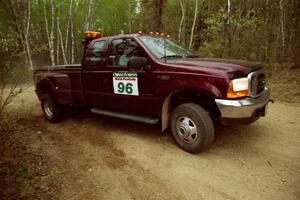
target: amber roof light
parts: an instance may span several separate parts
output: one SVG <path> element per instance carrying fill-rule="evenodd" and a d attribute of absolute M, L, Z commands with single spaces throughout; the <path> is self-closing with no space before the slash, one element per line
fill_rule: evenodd
<path fill-rule="evenodd" d="M 85 39 L 93 39 L 100 38 L 101 37 L 101 33 L 99 32 L 88 31 L 84 32 L 84 35 L 83 35 Z"/>

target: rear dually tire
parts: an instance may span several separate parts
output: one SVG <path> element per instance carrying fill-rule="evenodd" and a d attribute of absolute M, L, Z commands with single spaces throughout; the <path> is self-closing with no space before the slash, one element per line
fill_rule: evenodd
<path fill-rule="evenodd" d="M 47 120 L 54 123 L 59 121 L 61 119 L 62 111 L 62 107 L 54 101 L 54 99 L 52 95 L 50 94 L 44 94 L 42 98 L 41 105 L 44 116 Z"/>

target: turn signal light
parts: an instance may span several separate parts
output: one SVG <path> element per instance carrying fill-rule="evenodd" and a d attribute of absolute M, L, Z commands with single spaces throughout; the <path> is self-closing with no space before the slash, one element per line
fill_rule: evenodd
<path fill-rule="evenodd" d="M 232 80 L 231 81 L 229 84 L 227 92 L 227 98 L 235 98 L 244 97 L 248 95 L 248 79 L 246 78 L 241 78 Z"/>
<path fill-rule="evenodd" d="M 93 39 L 100 38 L 101 37 L 101 33 L 99 32 L 87 31 L 85 32 L 84 33 L 84 38 L 87 39 Z"/>

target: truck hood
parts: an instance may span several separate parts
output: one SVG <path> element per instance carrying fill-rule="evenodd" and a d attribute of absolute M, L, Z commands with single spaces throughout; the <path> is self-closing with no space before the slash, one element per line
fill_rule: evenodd
<path fill-rule="evenodd" d="M 199 70 L 205 68 L 212 70 L 217 70 L 221 71 L 226 72 L 229 74 L 230 79 L 234 78 L 243 77 L 250 73 L 250 72 L 258 70 L 264 67 L 263 66 L 263 65 L 256 63 L 239 60 L 226 59 L 210 58 L 189 58 L 185 59 L 178 59 L 168 60 L 167 63 L 178 65 L 185 67 L 191 68 L 195 70 Z"/>

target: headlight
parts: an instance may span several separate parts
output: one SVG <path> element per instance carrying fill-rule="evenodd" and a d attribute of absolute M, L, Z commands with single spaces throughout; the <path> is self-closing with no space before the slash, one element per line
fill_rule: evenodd
<path fill-rule="evenodd" d="M 248 78 L 237 78 L 239 79 L 234 79 L 230 81 L 229 86 L 227 92 L 227 98 L 235 98 L 247 96 L 248 94 L 249 81 Z"/>

